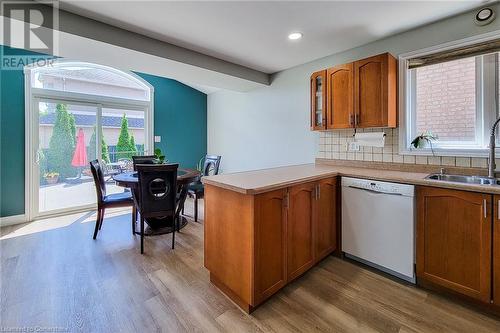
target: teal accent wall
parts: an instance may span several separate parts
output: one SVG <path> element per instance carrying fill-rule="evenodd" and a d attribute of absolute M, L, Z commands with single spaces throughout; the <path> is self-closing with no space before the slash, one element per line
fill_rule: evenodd
<path fill-rule="evenodd" d="M 21 214 L 24 212 L 24 146 L 25 142 L 24 137 L 24 86 L 23 71 L 14 70 L 9 71 L 0 71 L 0 77 L 1 83 L 0 87 L 1 93 L 0 126 L 0 157 L 1 217 L 5 216 Z"/>
<path fill-rule="evenodd" d="M 162 137 L 161 143 L 155 144 L 166 154 L 168 161 L 180 163 L 181 167 L 194 168 L 200 158 L 206 154 L 207 140 L 207 95 L 175 80 L 141 73 L 136 73 L 154 86 L 154 134 Z M 25 172 L 24 159 L 25 131 L 24 74 L 22 68 L 15 70 L 6 70 L 0 69 L 0 211 L 0 217 L 24 214 L 25 210 L 24 197 L 24 186 Z M 18 55 L 40 55 L 29 51 L 13 49 L 0 45 L 2 54 L 12 53 Z"/>
<path fill-rule="evenodd" d="M 24 76 L 23 67 L 20 65 L 18 69 L 0 69 L 0 217 L 22 214 L 24 213 L 24 202 L 25 170 L 24 161 L 25 154 L 24 150 L 25 140 L 25 111 Z M 44 55 L 24 50 L 12 48 L 0 45 L 0 54 L 4 60 L 4 55 L 12 55 L 33 56 L 51 58 L 51 56 Z"/>
<path fill-rule="evenodd" d="M 161 136 L 161 143 L 155 143 L 155 147 L 161 148 L 169 162 L 177 163 L 186 168 L 195 168 L 200 159 L 206 155 L 207 149 L 207 95 L 175 80 L 142 73 L 135 73 L 154 86 L 154 121 L 155 135 Z"/>

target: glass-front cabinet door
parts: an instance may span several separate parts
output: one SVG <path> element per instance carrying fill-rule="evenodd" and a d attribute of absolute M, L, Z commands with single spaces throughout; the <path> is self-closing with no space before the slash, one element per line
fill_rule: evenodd
<path fill-rule="evenodd" d="M 316 72 L 311 75 L 310 90 L 311 88 L 311 130 L 322 130 L 326 129 L 326 70 Z"/>

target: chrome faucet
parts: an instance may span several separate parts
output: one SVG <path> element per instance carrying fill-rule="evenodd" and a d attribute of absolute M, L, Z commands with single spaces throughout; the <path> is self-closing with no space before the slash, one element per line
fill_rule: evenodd
<path fill-rule="evenodd" d="M 499 121 L 500 123 L 500 118 L 498 118 L 494 123 L 491 129 L 490 138 L 489 151 L 488 172 L 488 177 L 491 178 L 495 178 L 497 171 L 496 172 L 495 153 L 495 142 L 496 140 L 495 136 L 496 126 L 497 128 Z"/>

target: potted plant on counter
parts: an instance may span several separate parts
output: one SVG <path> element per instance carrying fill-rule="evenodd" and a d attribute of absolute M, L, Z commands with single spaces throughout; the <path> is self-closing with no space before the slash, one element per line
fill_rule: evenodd
<path fill-rule="evenodd" d="M 59 177 L 60 174 L 57 172 L 47 172 L 44 174 L 44 178 L 46 182 L 46 183 L 50 185 L 58 183 Z"/>
<path fill-rule="evenodd" d="M 433 155 L 434 155 L 433 142 L 439 139 L 438 138 L 438 137 L 431 132 L 429 131 L 425 131 L 420 135 L 414 138 L 411 144 L 415 149 L 421 149 L 425 148 L 429 146 L 431 150 Z"/>

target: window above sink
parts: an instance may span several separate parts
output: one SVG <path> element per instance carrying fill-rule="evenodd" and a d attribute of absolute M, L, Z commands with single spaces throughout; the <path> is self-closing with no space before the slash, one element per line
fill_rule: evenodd
<path fill-rule="evenodd" d="M 435 154 L 443 156 L 487 156 L 488 150 L 490 128 L 498 116 L 499 82 L 500 72 L 499 68 L 500 34 L 496 33 L 464 40 L 406 54 L 399 56 L 400 84 L 400 135 L 399 140 L 400 154 L 419 155 L 430 155 Z M 411 143 L 415 137 L 427 132 L 432 133 L 438 139 L 422 148 L 414 148 Z"/>

